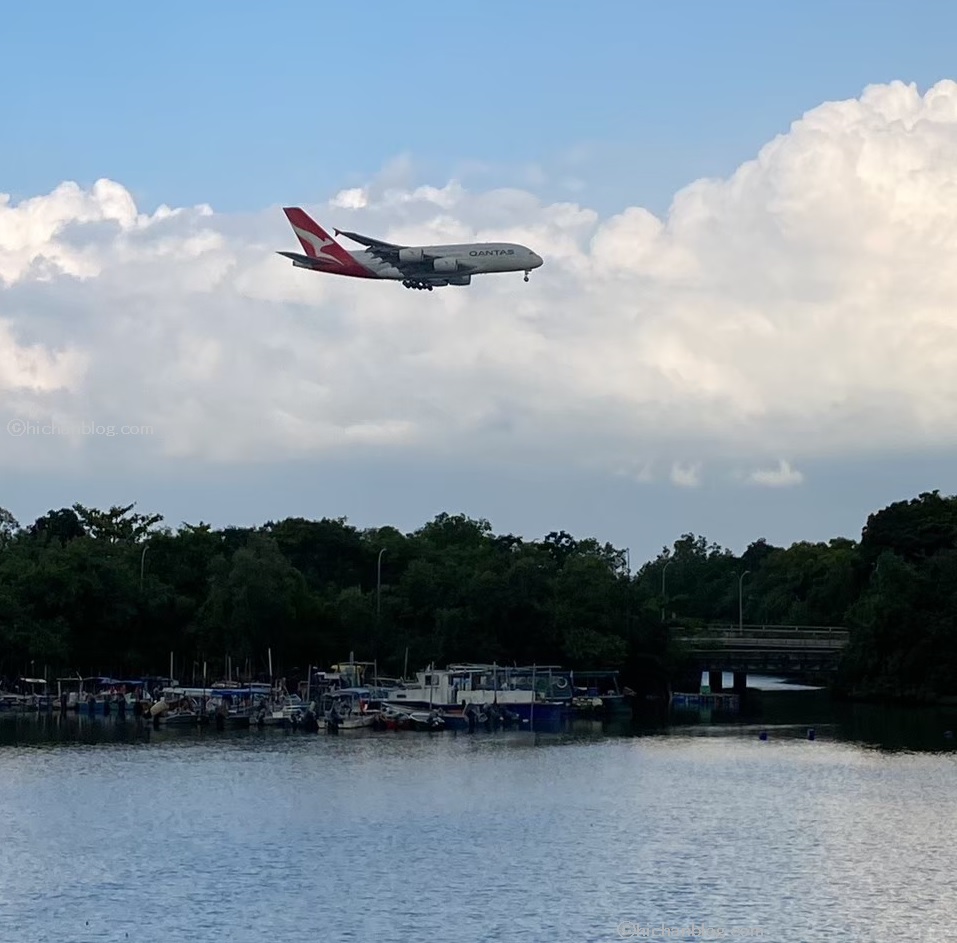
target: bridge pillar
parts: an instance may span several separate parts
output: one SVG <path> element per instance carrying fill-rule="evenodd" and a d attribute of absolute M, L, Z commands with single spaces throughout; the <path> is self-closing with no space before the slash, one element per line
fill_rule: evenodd
<path fill-rule="evenodd" d="M 709 685 L 711 693 L 720 693 L 724 690 L 723 683 L 723 671 L 719 669 L 720 670 L 709 670 Z"/>
<path fill-rule="evenodd" d="M 735 671 L 733 674 L 733 689 L 734 693 L 742 696 L 746 693 L 747 685 L 747 672 L 741 671 Z"/>

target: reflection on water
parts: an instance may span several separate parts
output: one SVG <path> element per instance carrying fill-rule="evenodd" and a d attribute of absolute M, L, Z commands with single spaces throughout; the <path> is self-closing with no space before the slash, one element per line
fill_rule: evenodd
<path fill-rule="evenodd" d="M 706 710 L 674 711 L 648 703 L 635 719 L 577 719 L 557 730 L 535 732 L 533 739 L 561 742 L 613 737 L 674 736 L 757 736 L 762 730 L 775 737 L 806 738 L 811 729 L 816 739 L 838 740 L 887 751 L 946 752 L 957 750 L 957 707 L 898 708 L 875 705 L 833 702 L 825 690 L 771 684 L 750 693 L 739 715 L 730 715 Z M 61 718 L 58 712 L 24 713 L 0 712 L 0 746 L 69 744 L 156 743 L 183 741 L 211 742 L 231 738 L 267 739 L 325 737 L 327 733 L 311 734 L 286 729 L 216 730 L 208 729 L 156 728 L 142 719 L 89 716 L 83 712 L 71 712 Z M 467 735 L 445 732 L 425 735 L 413 732 L 377 733 L 367 729 L 339 734 L 352 740 L 368 737 L 453 737 Z M 470 737 L 501 736 L 480 731 Z"/>
<path fill-rule="evenodd" d="M 169 943 L 227 938 L 238 943 L 290 938 L 330 940 L 579 941 L 583 943 L 620 939 L 619 928 L 701 925 L 763 931 L 755 938 L 778 943 L 950 939 L 957 900 L 952 874 L 957 866 L 957 756 L 944 731 L 957 728 L 957 719 L 943 711 L 897 711 L 858 705 L 831 705 L 822 692 L 765 693 L 740 718 L 710 724 L 650 713 L 636 726 L 585 721 L 559 734 L 306 733 L 277 731 L 160 731 L 130 719 L 0 715 L 0 924 L 5 938 L 42 943 L 106 943 L 160 937 Z"/>
<path fill-rule="evenodd" d="M 706 710 L 674 711 L 648 703 L 635 719 L 577 719 L 557 730 L 536 732 L 533 736 L 545 742 L 617 737 L 668 736 L 757 736 L 763 729 L 769 736 L 806 738 L 811 729 L 816 739 L 831 739 L 889 751 L 948 752 L 957 749 L 957 707 L 897 708 L 876 705 L 834 702 L 824 689 L 786 685 L 774 679 L 758 679 L 764 686 L 751 690 L 739 715 L 730 715 Z M 71 712 L 61 718 L 58 712 L 24 713 L 0 713 L 0 746 L 25 745 L 144 743 L 191 740 L 202 742 L 234 738 L 304 738 L 329 735 L 277 729 L 216 731 L 211 729 L 156 728 L 142 719 L 89 716 L 84 712 Z M 361 730 L 339 734 L 352 740 L 365 737 L 426 737 L 415 732 L 385 733 Z M 444 732 L 426 735 L 432 737 L 451 737 L 467 735 Z M 501 736 L 480 731 L 470 737 Z"/>
<path fill-rule="evenodd" d="M 749 688 L 760 691 L 777 692 L 787 692 L 821 690 L 821 686 L 804 684 L 778 677 L 762 675 L 749 675 L 747 683 Z M 730 688 L 733 684 L 733 674 L 727 672 L 724 676 L 724 684 Z"/>
<path fill-rule="evenodd" d="M 34 714 L 8 712 L 0 714 L 0 746 L 19 744 L 47 745 L 71 743 L 89 744 L 106 743 L 126 743 L 138 740 L 148 741 L 153 732 L 151 726 L 140 720 L 127 719 L 122 721 L 108 717 L 90 717 L 84 713 L 70 712 L 61 717 L 59 712 L 47 711 Z"/>

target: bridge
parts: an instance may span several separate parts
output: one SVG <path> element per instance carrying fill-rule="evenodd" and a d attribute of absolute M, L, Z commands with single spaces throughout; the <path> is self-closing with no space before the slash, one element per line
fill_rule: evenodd
<path fill-rule="evenodd" d="M 844 627 L 823 626 L 716 625 L 701 629 L 674 628 L 672 636 L 689 654 L 702 671 L 709 671 L 712 690 L 722 691 L 721 676 L 724 671 L 735 675 L 735 689 L 743 688 L 747 673 L 792 675 L 829 673 L 836 669 L 842 652 L 849 642 L 850 634 Z"/>

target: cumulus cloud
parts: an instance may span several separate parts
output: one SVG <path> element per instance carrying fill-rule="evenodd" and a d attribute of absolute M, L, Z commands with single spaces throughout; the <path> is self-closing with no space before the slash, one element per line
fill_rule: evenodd
<path fill-rule="evenodd" d="M 499 239 L 527 243 L 547 259 L 524 285 L 521 274 L 479 277 L 470 287 L 411 293 L 397 284 L 349 280 L 293 269 L 274 250 L 299 248 L 278 207 L 235 218 L 203 206 L 143 211 L 120 182 L 101 180 L 88 190 L 70 182 L 17 204 L 0 195 L 0 407 L 9 418 L 151 425 L 155 434 L 134 444 L 142 459 L 259 461 L 373 450 L 406 450 L 431 461 L 449 455 L 496 463 L 561 462 L 691 486 L 723 464 L 760 466 L 784 453 L 795 461 L 937 446 L 957 432 L 957 213 L 957 84 L 946 80 L 925 92 L 899 83 L 868 87 L 859 99 L 824 104 L 806 114 L 727 179 L 699 180 L 677 193 L 665 218 L 633 206 L 606 220 L 578 203 L 545 204 L 521 189 L 471 191 L 458 184 L 414 187 L 404 156 L 366 186 L 347 188 L 306 209 L 327 225 L 406 243 Z M 3 463 L 40 466 L 61 460 L 62 446 L 23 435 L 17 448 L 0 449 Z M 750 476 L 755 483 L 796 483 L 800 474 L 785 464 Z"/>
<path fill-rule="evenodd" d="M 694 464 L 687 466 L 680 463 L 676 463 L 671 467 L 670 478 L 673 484 L 682 487 L 696 487 L 700 485 L 701 481 L 700 475 L 701 471 L 700 464 Z"/>
<path fill-rule="evenodd" d="M 780 460 L 778 467 L 771 469 L 759 469 L 752 472 L 749 477 L 749 482 L 768 487 L 787 487 L 803 483 L 804 477 L 800 470 L 794 469 L 786 460 Z"/>

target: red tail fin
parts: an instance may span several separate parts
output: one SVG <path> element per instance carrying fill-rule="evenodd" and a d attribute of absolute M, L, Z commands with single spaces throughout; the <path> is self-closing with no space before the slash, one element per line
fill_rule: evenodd
<path fill-rule="evenodd" d="M 307 214 L 300 207 L 285 207 L 284 212 L 299 240 L 306 255 L 319 261 L 323 261 L 348 269 L 356 267 L 353 258 Z"/>

